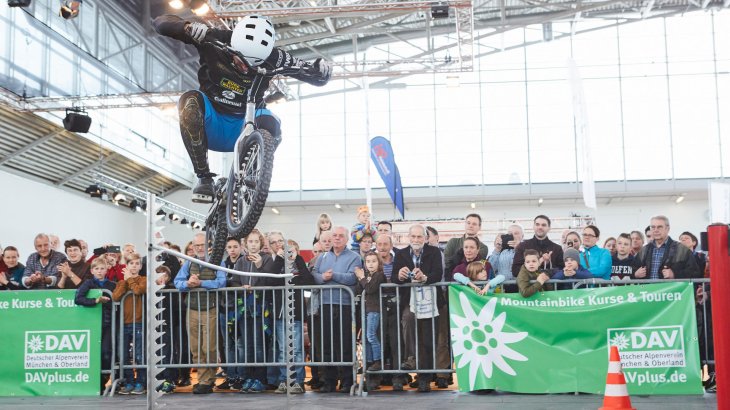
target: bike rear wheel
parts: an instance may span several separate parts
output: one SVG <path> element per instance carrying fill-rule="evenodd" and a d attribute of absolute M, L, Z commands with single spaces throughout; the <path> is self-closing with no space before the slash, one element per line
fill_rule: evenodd
<path fill-rule="evenodd" d="M 225 213 L 224 203 L 218 202 L 214 210 L 213 208 L 206 223 L 205 236 L 205 248 L 206 262 L 216 265 L 220 265 L 225 250 L 226 240 L 228 236 Z"/>
<path fill-rule="evenodd" d="M 273 162 L 275 146 L 274 139 L 268 131 L 261 129 L 255 131 L 243 140 L 239 150 L 240 158 L 234 160 L 239 161 L 241 172 L 237 174 L 234 167 L 231 168 L 227 193 L 226 220 L 229 235 L 239 239 L 249 234 L 256 226 L 267 199 L 273 168 Z"/>

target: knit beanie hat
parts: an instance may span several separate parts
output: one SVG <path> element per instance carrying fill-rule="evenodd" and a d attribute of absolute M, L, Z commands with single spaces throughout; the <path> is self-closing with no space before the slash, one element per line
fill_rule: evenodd
<path fill-rule="evenodd" d="M 569 248 L 564 251 L 564 260 L 568 259 L 569 258 L 574 260 L 578 262 L 580 262 L 580 256 L 578 251 L 573 248 Z"/>

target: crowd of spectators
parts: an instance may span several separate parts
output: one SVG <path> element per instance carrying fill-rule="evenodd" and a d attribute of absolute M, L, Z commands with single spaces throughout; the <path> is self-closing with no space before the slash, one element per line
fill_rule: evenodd
<path fill-rule="evenodd" d="M 436 228 L 416 223 L 408 228 L 408 245 L 401 249 L 393 248 L 393 225 L 385 220 L 371 226 L 368 207 L 360 207 L 354 229 L 334 225 L 326 213 L 317 218 L 311 260 L 305 261 L 296 242 L 275 231 L 264 233 L 254 230 L 242 240 L 229 239 L 221 266 L 244 272 L 282 274 L 286 271 L 294 273 L 293 285 L 334 285 L 349 288 L 357 295 L 357 309 L 365 310 L 365 321 L 354 323 L 350 292 L 312 292 L 311 298 L 295 292 L 293 328 L 295 362 L 348 363 L 354 359 L 351 327 L 362 328 L 362 346 L 365 351 L 368 389 L 390 384 L 396 392 L 409 383 L 420 392 L 430 392 L 432 382 L 439 388 L 449 388 L 451 373 L 422 373 L 412 382 L 408 370 L 451 369 L 448 310 L 445 286 L 423 286 L 445 281 L 466 284 L 482 295 L 485 291 L 472 283 L 502 275 L 509 281 L 498 290 L 530 297 L 538 292 L 571 287 L 554 280 L 581 279 L 620 281 L 631 279 L 672 279 L 709 277 L 709 260 L 698 248 L 697 236 L 685 231 L 674 241 L 667 216 L 654 216 L 644 233 L 634 230 L 606 239 L 600 247 L 601 230 L 595 225 L 562 232 L 560 244 L 550 240 L 551 219 L 541 214 L 533 219 L 532 238 L 525 238 L 523 226 L 513 224 L 495 238 L 492 249 L 480 238 L 482 218 L 473 212 L 465 217 L 464 233 L 441 243 Z M 185 306 L 174 311 L 174 320 L 185 325 L 184 338 L 166 338 L 165 357 L 191 356 L 191 363 L 267 363 L 284 361 L 285 339 L 282 298 L 270 297 L 258 287 L 284 287 L 284 279 L 236 275 L 165 255 L 158 282 L 174 292 L 164 293 L 170 305 Z M 124 364 L 144 364 L 142 335 L 143 323 L 142 298 L 146 292 L 146 262 L 131 243 L 120 246 L 105 244 L 88 255 L 88 245 L 81 239 L 64 240 L 62 253 L 58 237 L 40 233 L 34 239 L 35 250 L 22 265 L 16 246 L 5 246 L 0 263 L 0 290 L 49 289 L 77 289 L 76 303 L 85 306 L 103 305 L 102 365 L 110 366 L 111 301 L 124 304 L 119 330 L 128 353 Z M 299 365 L 291 369 L 279 366 L 232 366 L 224 366 L 217 375 L 215 367 L 198 367 L 194 394 L 233 389 L 253 394 L 269 389 L 279 393 L 305 391 L 305 369 Z M 324 392 L 349 391 L 354 381 L 351 366 L 312 366 L 309 387 Z M 145 373 L 125 368 L 120 394 L 145 394 Z M 162 391 L 171 392 L 177 387 L 190 385 L 190 369 L 168 369 L 162 373 Z M 181 251 L 197 259 L 205 259 L 205 234 L 199 233 Z M 112 297 L 87 298 L 90 289 L 107 289 Z M 697 288 L 698 303 L 709 303 L 709 291 Z M 223 288 L 240 288 L 234 293 L 203 292 Z M 376 372 L 395 369 L 404 371 L 395 375 Z M 294 374 L 293 385 L 286 385 L 288 371 Z M 308 333 L 309 352 L 301 350 Z M 216 379 L 224 373 L 226 379 L 216 387 Z M 180 251 L 180 247 L 167 242 L 166 247 Z"/>

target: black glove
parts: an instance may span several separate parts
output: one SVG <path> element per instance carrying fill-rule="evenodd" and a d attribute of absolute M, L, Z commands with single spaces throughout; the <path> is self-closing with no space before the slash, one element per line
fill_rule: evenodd
<path fill-rule="evenodd" d="M 320 77 L 322 84 L 327 82 L 331 79 L 332 68 L 329 62 L 322 58 L 317 58 L 313 64 L 314 73 Z"/>

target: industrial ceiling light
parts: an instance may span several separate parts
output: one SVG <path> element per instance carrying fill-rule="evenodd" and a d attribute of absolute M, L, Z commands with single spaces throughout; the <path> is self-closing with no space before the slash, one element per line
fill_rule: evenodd
<path fill-rule="evenodd" d="M 190 4 L 191 9 L 196 15 L 201 16 L 207 14 L 210 10 L 210 8 L 208 4 L 205 0 L 192 0 Z"/>
<path fill-rule="evenodd" d="M 195 221 L 192 221 L 190 225 L 192 229 L 201 229 L 201 224 L 199 222 Z"/>
<path fill-rule="evenodd" d="M 102 194 L 102 188 L 97 184 L 95 183 L 90 185 L 85 189 L 85 193 L 89 194 L 92 197 L 100 198 Z"/>
<path fill-rule="evenodd" d="M 175 222 L 180 220 L 181 218 L 180 216 L 175 213 L 170 213 L 168 217 L 169 217 L 170 220 Z"/>
<path fill-rule="evenodd" d="M 334 206 L 336 209 L 342 209 L 342 208 L 341 204 L 337 203 L 335 203 Z"/>
<path fill-rule="evenodd" d="M 681 194 L 675 199 L 675 203 L 678 204 L 679 204 L 684 201 L 685 197 L 685 194 Z"/>
<path fill-rule="evenodd" d="M 432 19 L 441 19 L 448 18 L 449 16 L 449 7 L 448 5 L 440 4 L 435 4 L 431 6 L 431 15 Z"/>
<path fill-rule="evenodd" d="M 474 202 L 473 201 L 470 205 L 471 209 L 475 209 L 476 207 L 476 203 Z"/>
<path fill-rule="evenodd" d="M 167 215 L 165 211 L 161 209 L 156 213 L 156 215 L 160 216 L 164 216 L 163 217 Z"/>
<path fill-rule="evenodd" d="M 191 228 L 190 224 L 189 226 L 189 222 L 186 218 L 182 218 L 180 221 L 180 224 L 183 225 L 188 228 Z"/>
<path fill-rule="evenodd" d="M 279 215 L 280 213 L 280 212 L 276 207 L 272 207 L 271 210 L 274 214 Z"/>
<path fill-rule="evenodd" d="M 8 6 L 11 7 L 26 7 L 30 6 L 31 2 L 31 0 L 8 0 Z"/>
<path fill-rule="evenodd" d="M 129 203 L 128 207 L 134 212 L 144 212 L 146 209 L 146 204 L 144 201 L 140 201 L 136 199 L 134 199 Z"/>
<path fill-rule="evenodd" d="M 63 0 L 59 13 L 61 17 L 67 20 L 72 19 L 77 17 L 83 0 Z"/>
<path fill-rule="evenodd" d="M 183 8 L 184 6 L 183 2 L 180 0 L 170 0 L 168 4 L 170 7 L 177 10 Z"/>
<path fill-rule="evenodd" d="M 116 203 L 122 203 L 126 201 L 126 197 L 123 193 L 115 191 L 112 195 L 112 201 Z"/>
<path fill-rule="evenodd" d="M 542 197 L 538 199 L 538 206 L 541 206 L 543 204 L 544 200 Z"/>

